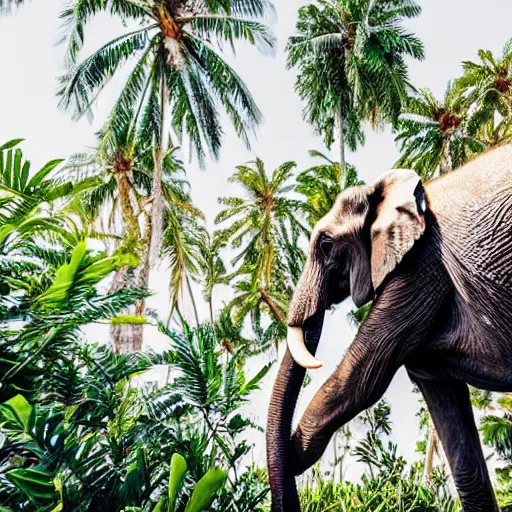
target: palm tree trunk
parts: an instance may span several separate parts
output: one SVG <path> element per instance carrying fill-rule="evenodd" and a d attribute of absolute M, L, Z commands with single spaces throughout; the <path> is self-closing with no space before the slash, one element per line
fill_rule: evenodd
<path fill-rule="evenodd" d="M 441 176 L 448 173 L 452 171 L 453 167 L 452 162 L 450 150 L 451 140 L 451 135 L 448 135 L 443 138 L 443 141 L 441 151 L 440 167 L 439 171 Z"/>
<path fill-rule="evenodd" d="M 209 306 L 210 322 L 213 327 L 214 323 L 213 304 L 213 290 L 209 295 L 208 300 Z"/>
<path fill-rule="evenodd" d="M 160 109 L 161 117 L 160 136 L 158 145 L 155 149 L 155 165 L 152 183 L 152 192 L 153 202 L 151 210 L 151 234 L 149 256 L 149 263 L 151 267 L 155 266 L 159 256 L 163 232 L 163 204 L 162 181 L 164 159 L 168 149 L 169 129 L 168 125 L 169 91 L 167 83 L 165 69 L 162 72 L 162 77 L 160 91 Z"/>
<path fill-rule="evenodd" d="M 135 212 L 136 208 L 136 199 L 134 195 L 131 178 L 131 162 L 124 159 L 119 155 L 116 160 L 115 177 L 119 193 L 122 215 L 125 226 L 125 230 L 124 237 L 139 240 L 141 236 L 139 222 Z M 142 347 L 143 337 L 143 324 L 135 324 L 127 323 L 125 324 L 116 324 L 112 325 L 110 330 L 112 346 L 116 352 L 123 353 L 130 353 L 138 350 Z M 109 293 L 113 293 L 124 287 L 137 285 L 136 280 L 137 272 L 141 266 L 133 272 L 129 267 L 123 267 L 117 270 L 110 286 Z M 135 316 L 142 316 L 145 308 L 144 300 L 139 300 L 135 306 Z"/>
<path fill-rule="evenodd" d="M 130 168 L 125 170 L 120 170 L 115 172 L 114 175 L 118 189 L 122 214 L 123 220 L 125 224 L 126 230 L 124 234 L 139 239 L 140 237 L 140 229 L 136 213 L 136 197 L 135 199 L 131 178 L 132 180 L 132 173 Z"/>
<path fill-rule="evenodd" d="M 283 314 L 279 309 L 266 290 L 263 290 L 261 294 L 261 298 L 267 305 L 273 317 L 283 323 L 286 323 L 286 320 Z"/>
<path fill-rule="evenodd" d="M 341 188 L 343 191 L 346 187 L 347 178 L 346 173 L 345 145 L 344 138 L 344 130 L 343 125 L 344 121 L 342 111 L 341 100 L 339 109 L 336 113 L 335 118 L 335 122 L 339 147 L 340 179 Z"/>
<path fill-rule="evenodd" d="M 436 430 L 434 425 L 431 419 L 429 421 L 429 434 L 427 442 L 427 446 L 425 459 L 424 474 L 425 481 L 430 485 L 432 481 L 433 461 L 435 453 L 437 450 L 438 442 L 438 438 Z"/>
<path fill-rule="evenodd" d="M 112 342 L 114 351 L 125 354 L 132 353 L 141 350 L 143 343 L 143 336 L 144 324 L 128 324 L 116 324 L 111 327 Z M 139 266 L 135 269 L 131 278 L 136 288 L 143 289 L 148 289 L 150 264 L 149 259 L 149 242 L 151 238 L 151 223 L 148 217 L 146 224 L 146 231 L 143 242 L 143 252 Z M 139 317 L 143 317 L 145 313 L 145 299 L 141 299 L 135 302 L 135 316 Z M 117 273 L 113 280 L 120 282 L 120 275 L 118 278 Z"/>

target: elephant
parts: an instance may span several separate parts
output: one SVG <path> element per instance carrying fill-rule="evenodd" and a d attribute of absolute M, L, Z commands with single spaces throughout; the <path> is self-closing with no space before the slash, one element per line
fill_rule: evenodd
<path fill-rule="evenodd" d="M 337 198 L 329 213 L 318 222 L 312 232 L 306 261 L 289 306 L 287 345 L 271 395 L 266 431 L 268 472 L 272 499 L 272 512 L 301 512 L 295 478 L 318 461 L 334 433 L 363 410 L 375 404 L 383 395 L 398 369 L 404 365 L 410 378 L 422 393 L 446 455 L 465 512 L 492 512 L 498 509 L 473 414 L 468 385 L 485 390 L 512 392 L 512 145 L 505 145 L 480 154 L 458 169 L 424 184 L 415 171 L 394 169 L 378 177 L 372 185 L 361 185 L 344 190 Z M 326 310 L 349 297 L 359 307 L 373 300 L 369 313 L 337 368 L 318 390 L 292 433 L 294 411 L 307 368 L 318 368 L 322 363 L 315 358 Z"/>

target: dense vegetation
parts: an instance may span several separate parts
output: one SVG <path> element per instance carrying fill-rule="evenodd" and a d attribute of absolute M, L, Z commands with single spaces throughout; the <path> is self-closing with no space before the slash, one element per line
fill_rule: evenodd
<path fill-rule="evenodd" d="M 268 0 L 75 0 L 61 13 L 67 28 L 66 73 L 60 77 L 60 106 L 77 117 L 88 114 L 96 97 L 123 66 L 132 63 L 91 152 L 51 161 L 35 171 L 22 152 L 22 139 L 0 142 L 0 153 L 0 511 L 239 511 L 269 511 L 268 484 L 263 462 L 254 459 L 250 431 L 261 430 L 245 407 L 271 367 L 254 356 L 271 351 L 285 338 L 287 306 L 303 264 L 309 231 L 343 189 L 360 183 L 356 169 L 345 160 L 345 150 L 364 146 L 366 127 L 392 126 L 401 155 L 395 166 L 414 168 L 426 179 L 452 171 L 482 151 L 512 141 L 512 40 L 506 43 L 501 56 L 482 49 L 475 60 L 463 63 L 463 75 L 450 79 L 443 99 L 409 81 L 407 59 L 424 59 L 423 42 L 404 28 L 404 21 L 421 15 L 421 9 L 413 0 L 319 0 L 298 10 L 297 34 L 287 42 L 288 67 L 296 71 L 296 91 L 304 102 L 304 117 L 330 148 L 335 142 L 339 159 L 333 160 L 314 150 L 318 164 L 301 170 L 292 159 L 270 170 L 261 159 L 237 166 L 229 180 L 239 187 L 239 195 L 218 198 L 223 208 L 215 219 L 216 231 L 209 232 L 203 212 L 192 203 L 185 165 L 178 159 L 179 145 L 187 143 L 202 164 L 218 156 L 223 142 L 222 120 L 227 120 L 247 146 L 262 117 L 248 88 L 222 53 L 242 40 L 268 53 L 276 42 L 266 21 L 274 8 Z M 327 474 L 317 466 L 301 478 L 301 498 L 304 511 L 459 511 L 441 455 L 434 465 L 434 453 L 442 454 L 425 408 L 420 411 L 420 461 L 409 465 L 390 441 L 389 405 L 382 401 L 360 417 L 365 434 L 354 440 L 348 427 L 336 436 L 334 463 Z M 474 404 L 483 411 L 482 437 L 504 463 L 497 473 L 497 490 L 502 506 L 512 505 L 512 403 L 508 397 L 474 391 Z M 105 11 L 123 20 L 127 32 L 86 57 L 82 51 L 91 19 Z M 149 276 L 161 258 L 170 269 L 171 300 L 167 318 L 158 318 L 147 306 Z M 142 345 L 149 324 L 168 338 L 167 350 L 157 353 Z M 349 455 L 364 464 L 365 474 L 359 482 L 346 481 L 344 471 Z M 109 324 L 111 337 L 98 344 L 86 339 L 85 326 Z M 218 310 L 214 298 L 217 285 L 231 286 L 231 300 Z M 201 323 L 196 306 L 199 299 L 209 303 L 209 320 Z M 0 0 L 0 14 L 7 15 L 22 2 Z M 194 321 L 183 320 L 184 296 L 193 304 Z M 356 324 L 362 323 L 370 305 L 350 314 Z M 192 283 L 200 283 L 204 297 L 194 296 Z"/>

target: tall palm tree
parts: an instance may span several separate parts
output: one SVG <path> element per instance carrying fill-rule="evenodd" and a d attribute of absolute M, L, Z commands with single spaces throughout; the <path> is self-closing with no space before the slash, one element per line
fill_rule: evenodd
<path fill-rule="evenodd" d="M 100 229 L 114 235 L 117 249 L 136 255 L 140 264 L 135 268 L 127 266 L 120 268 L 114 275 L 110 288 L 111 293 L 126 286 L 144 289 L 148 288 L 149 268 L 149 242 L 151 224 L 148 211 L 148 204 L 152 195 L 152 171 L 154 167 L 154 155 L 151 145 L 139 136 L 131 122 L 119 122 L 107 140 L 100 132 L 100 145 L 93 155 L 76 155 L 67 167 L 77 183 L 94 182 L 92 186 L 79 196 L 78 201 L 69 209 L 75 212 L 85 212 L 88 217 L 101 225 L 107 223 L 106 229 Z M 164 234 L 164 249 L 169 258 L 171 270 L 171 294 L 173 298 L 179 294 L 186 281 L 186 273 L 191 266 L 190 252 L 195 249 L 187 242 L 191 239 L 190 230 L 202 217 L 202 213 L 192 205 L 188 184 L 185 179 L 183 165 L 175 156 L 176 148 L 168 150 L 164 158 L 162 188 L 164 203 L 164 214 L 166 228 Z M 111 329 L 113 347 L 124 353 L 141 349 L 143 340 L 145 297 L 136 302 L 133 314 L 116 317 Z"/>
<path fill-rule="evenodd" d="M 429 89 L 421 89 L 418 95 L 410 97 L 399 121 L 399 132 L 395 140 L 400 145 L 401 155 L 394 167 L 407 167 L 416 170 L 423 178 L 427 179 L 445 174 L 460 166 L 475 154 L 485 149 L 485 144 L 467 133 L 467 126 L 469 118 L 469 104 L 452 83 L 448 83 L 442 103 L 437 100 Z"/>
<path fill-rule="evenodd" d="M 313 126 L 316 132 L 323 135 L 327 146 L 331 146 L 336 131 L 339 145 L 339 160 L 342 171 L 342 188 L 345 188 L 346 174 L 345 145 L 354 150 L 358 143 L 365 143 L 360 121 L 368 118 L 375 126 L 385 120 L 396 122 L 409 86 L 405 56 L 423 60 L 424 50 L 421 41 L 403 27 L 403 20 L 418 16 L 422 9 L 412 0 L 320 0 L 316 3 L 300 8 L 297 26 L 299 34 L 290 38 L 287 46 L 289 67 L 297 67 L 299 71 L 296 82 L 296 90 L 305 102 L 304 116 Z"/>
<path fill-rule="evenodd" d="M 464 73 L 456 82 L 457 86 L 466 97 L 468 102 L 474 109 L 471 121 L 468 126 L 468 131 L 485 139 L 492 147 L 511 140 L 512 124 L 512 38 L 504 45 L 502 56 L 497 58 L 490 51 L 479 50 L 478 55 L 480 59 L 479 63 L 468 61 L 463 62 Z"/>
<path fill-rule="evenodd" d="M 236 268 L 233 277 L 237 279 L 235 288 L 238 293 L 228 307 L 236 311 L 236 318 L 239 323 L 250 313 L 254 326 L 258 328 L 262 313 L 267 312 L 271 318 L 280 322 L 284 321 L 287 303 L 291 292 L 293 281 L 287 262 L 287 255 L 291 255 L 292 260 L 300 262 L 304 257 L 302 251 L 297 251 L 297 245 L 300 237 L 308 234 L 308 230 L 302 223 L 297 214 L 301 207 L 301 202 L 288 196 L 294 187 L 289 181 L 296 166 L 295 162 L 285 162 L 273 171 L 272 175 L 268 176 L 262 161 L 258 159 L 250 164 L 239 166 L 229 181 L 240 184 L 245 192 L 244 197 L 227 197 L 219 198 L 219 202 L 228 207 L 219 213 L 215 220 L 217 224 L 225 223 L 230 220 L 232 224 L 218 231 L 216 237 L 220 244 L 228 244 L 235 250 L 241 249 L 232 261 Z"/>
<path fill-rule="evenodd" d="M 208 149 L 211 156 L 217 158 L 223 138 L 219 109 L 224 109 L 239 137 L 248 145 L 250 132 L 260 123 L 261 115 L 244 83 L 236 73 L 223 59 L 216 49 L 228 43 L 234 51 L 235 40 L 244 40 L 265 51 L 272 47 L 273 39 L 267 27 L 256 19 L 262 17 L 270 6 L 268 0 L 212 0 L 204 3 L 195 1 L 155 0 L 136 2 L 132 0 L 82 0 L 63 12 L 62 16 L 68 26 L 68 62 L 71 68 L 61 79 L 61 107 L 74 109 L 76 118 L 91 112 L 92 104 L 105 85 L 128 62 L 133 66 L 113 108 L 105 130 L 106 138 L 129 108 L 134 110 L 137 122 L 141 120 L 145 137 L 153 142 L 155 149 L 151 212 L 151 261 L 155 262 L 159 253 L 163 231 L 163 196 L 161 186 L 164 159 L 169 143 L 170 127 L 180 141 L 184 132 L 189 137 L 191 146 L 202 163 Z M 114 39 L 77 64 L 78 53 L 83 44 L 86 25 L 95 14 L 104 10 L 134 24 L 135 28 Z"/>

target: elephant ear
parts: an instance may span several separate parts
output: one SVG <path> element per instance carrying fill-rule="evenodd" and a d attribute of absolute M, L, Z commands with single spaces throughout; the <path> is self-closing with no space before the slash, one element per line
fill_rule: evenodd
<path fill-rule="evenodd" d="M 380 201 L 377 207 L 375 220 L 371 227 L 371 270 L 373 287 L 376 291 L 388 274 L 392 272 L 406 254 L 425 231 L 425 219 L 426 201 L 423 187 L 419 176 L 413 170 L 401 170 L 395 169 L 381 176 L 375 184 L 375 190 Z"/>

